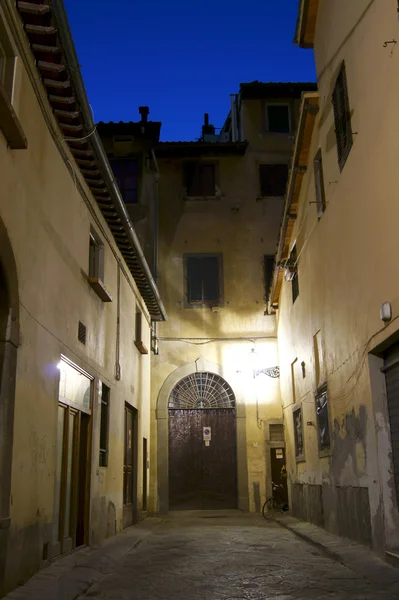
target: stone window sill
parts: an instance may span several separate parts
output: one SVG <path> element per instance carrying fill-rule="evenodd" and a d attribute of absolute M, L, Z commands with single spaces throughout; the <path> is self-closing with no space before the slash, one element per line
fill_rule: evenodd
<path fill-rule="evenodd" d="M 103 302 L 112 302 L 112 298 L 106 289 L 105 285 L 99 277 L 88 277 L 89 284 L 98 296 Z"/>
<path fill-rule="evenodd" d="M 5 90 L 2 84 L 0 82 L 0 127 L 8 143 L 8 146 L 12 149 L 25 149 L 28 147 L 28 143 L 19 120 L 13 108 Z"/>
<path fill-rule="evenodd" d="M 142 355 L 147 354 L 148 354 L 148 350 L 142 341 L 135 341 L 134 343 L 136 347 Z"/>

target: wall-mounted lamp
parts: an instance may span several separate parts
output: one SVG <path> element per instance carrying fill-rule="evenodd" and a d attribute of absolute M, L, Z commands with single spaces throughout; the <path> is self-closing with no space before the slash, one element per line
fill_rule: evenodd
<path fill-rule="evenodd" d="M 392 317 L 392 308 L 390 303 L 389 302 L 385 302 L 381 304 L 380 309 L 380 318 L 383 322 L 387 322 L 391 321 Z"/>

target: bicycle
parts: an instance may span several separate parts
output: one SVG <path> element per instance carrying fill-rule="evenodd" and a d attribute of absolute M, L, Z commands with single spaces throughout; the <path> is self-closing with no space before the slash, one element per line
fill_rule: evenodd
<path fill-rule="evenodd" d="M 279 493 L 283 488 L 283 484 L 276 484 L 272 481 L 272 489 L 273 495 L 268 497 L 264 503 L 262 509 L 262 515 L 266 520 L 270 520 L 274 517 L 275 513 L 282 513 L 288 511 L 288 504 L 279 497 Z"/>

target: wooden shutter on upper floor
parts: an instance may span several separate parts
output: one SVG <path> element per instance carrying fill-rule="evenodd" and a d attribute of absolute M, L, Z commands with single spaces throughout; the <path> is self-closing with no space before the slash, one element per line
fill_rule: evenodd
<path fill-rule="evenodd" d="M 202 260 L 202 269 L 203 291 L 203 302 L 211 304 L 219 304 L 219 261 L 217 256 L 213 256 L 211 257 L 204 257 Z"/>
<path fill-rule="evenodd" d="M 352 134 L 350 108 L 349 103 L 345 65 L 343 62 L 337 78 L 332 97 L 334 113 L 335 127 L 337 145 L 338 161 L 340 169 L 342 170 L 353 143 L 353 138 Z"/>
<path fill-rule="evenodd" d="M 259 166 L 260 184 L 261 196 L 284 196 L 285 194 L 288 176 L 288 166 L 285 164 L 261 164 Z"/>
<path fill-rule="evenodd" d="M 187 301 L 190 303 L 198 303 L 202 302 L 202 270 L 201 257 L 187 257 L 186 269 L 187 283 Z"/>

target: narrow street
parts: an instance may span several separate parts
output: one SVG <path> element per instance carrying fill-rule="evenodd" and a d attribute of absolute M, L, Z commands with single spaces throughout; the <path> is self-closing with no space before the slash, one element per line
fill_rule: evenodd
<path fill-rule="evenodd" d="M 121 560 L 114 569 L 89 588 L 80 599 L 96 597 L 100 600 L 153 600 L 157 599 L 190 600 L 262 600 L 266 599 L 275 600 L 373 600 L 397 598 L 396 594 L 390 593 L 372 584 L 345 566 L 327 557 L 319 550 L 275 523 L 269 523 L 256 516 L 232 516 L 228 513 L 197 513 L 174 513 L 162 521 L 156 529 Z"/>

